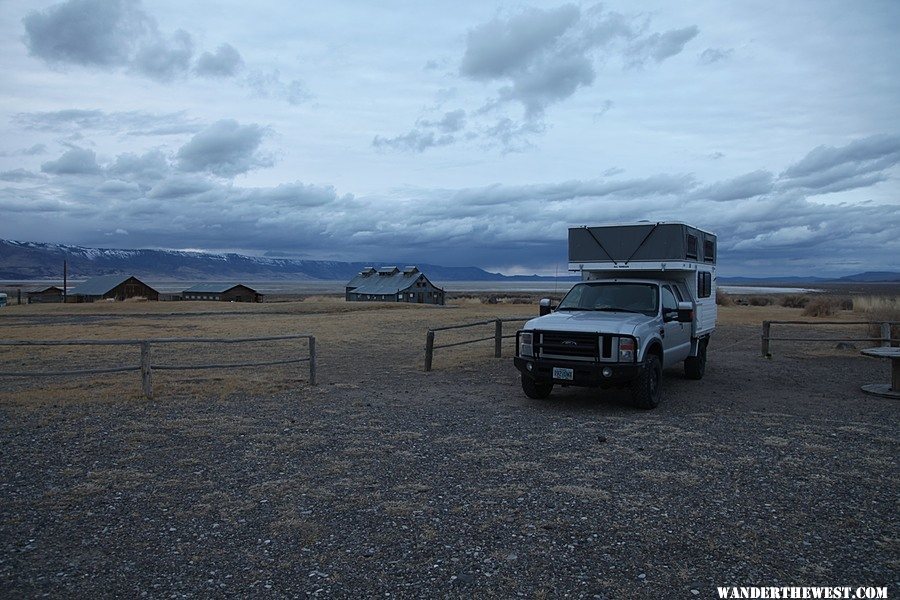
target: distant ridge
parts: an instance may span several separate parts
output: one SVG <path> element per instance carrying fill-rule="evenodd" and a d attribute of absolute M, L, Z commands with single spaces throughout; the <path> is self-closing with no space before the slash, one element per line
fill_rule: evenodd
<path fill-rule="evenodd" d="M 314 280 L 347 281 L 366 266 L 403 265 L 407 262 L 392 260 L 353 262 L 306 260 L 272 256 L 255 257 L 231 253 L 222 254 L 169 250 L 131 249 L 105 249 L 47 243 L 0 240 L 0 280 L 54 280 L 62 278 L 62 260 L 68 260 L 69 278 L 76 279 L 112 274 L 132 273 L 146 279 L 195 281 L 214 280 Z M 808 277 L 718 277 L 718 283 L 725 285 L 848 283 L 900 283 L 900 272 L 880 271 L 862 273 L 836 278 Z M 577 281 L 579 276 L 566 275 L 558 277 L 531 275 L 508 276 L 475 267 L 449 267 L 418 262 L 419 267 L 434 281 Z"/>
<path fill-rule="evenodd" d="M 221 254 L 168 250 L 130 249 L 101 249 L 57 244 L 0 240 L 0 280 L 62 279 L 62 260 L 68 260 L 69 278 L 76 279 L 111 274 L 129 273 L 151 280 L 182 280 L 187 281 L 220 280 L 349 280 L 366 266 L 405 265 L 404 261 L 385 261 L 353 262 L 307 260 L 276 257 L 256 257 L 230 253 Z M 555 277 L 523 276 L 507 276 L 474 267 L 449 267 L 420 263 L 416 265 L 435 281 L 526 281 L 533 280 L 554 281 Z M 559 278 L 560 281 L 578 279 L 568 276 Z"/>

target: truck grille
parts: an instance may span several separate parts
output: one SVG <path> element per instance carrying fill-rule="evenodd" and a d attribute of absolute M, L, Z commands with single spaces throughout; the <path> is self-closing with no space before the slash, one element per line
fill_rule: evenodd
<path fill-rule="evenodd" d="M 541 331 L 536 333 L 536 338 L 535 350 L 538 357 L 543 358 L 559 358 L 569 360 L 596 361 L 599 356 L 600 335 L 590 333 L 568 332 Z"/>

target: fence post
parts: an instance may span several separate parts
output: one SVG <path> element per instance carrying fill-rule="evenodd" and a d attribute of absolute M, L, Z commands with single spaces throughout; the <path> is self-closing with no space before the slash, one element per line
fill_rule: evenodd
<path fill-rule="evenodd" d="M 316 340 L 314 336 L 309 336 L 309 373 L 310 385 L 315 386 L 316 384 L 317 367 L 316 358 Z"/>
<path fill-rule="evenodd" d="M 762 357 L 767 358 L 771 358 L 769 337 L 770 333 L 770 328 L 771 324 L 770 321 L 763 321 L 762 328 L 761 351 Z"/>
<path fill-rule="evenodd" d="M 494 358 L 501 358 L 502 348 L 502 320 L 498 318 L 495 322 L 495 345 Z"/>
<path fill-rule="evenodd" d="M 432 368 L 432 363 L 434 348 L 434 331 L 430 329 L 427 332 L 426 340 L 425 359 L 424 371 L 429 372 Z"/>
<path fill-rule="evenodd" d="M 150 344 L 146 341 L 140 342 L 141 358 L 140 367 L 142 382 L 142 391 L 145 398 L 152 399 L 153 395 L 151 373 L 150 350 Z"/>
<path fill-rule="evenodd" d="M 891 347 L 891 324 L 887 322 L 883 322 L 881 325 L 881 337 L 882 339 L 881 346 L 886 347 Z"/>

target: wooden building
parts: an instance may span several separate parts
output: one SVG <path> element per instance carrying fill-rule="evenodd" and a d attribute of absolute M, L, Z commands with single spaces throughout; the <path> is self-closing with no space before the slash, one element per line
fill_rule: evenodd
<path fill-rule="evenodd" d="M 125 300 L 131 298 L 140 297 L 155 301 L 159 299 L 159 292 L 133 276 L 125 275 L 110 275 L 93 278 L 75 287 L 68 294 L 69 302 L 92 302 L 103 299 Z"/>
<path fill-rule="evenodd" d="M 378 268 L 368 267 L 346 284 L 345 297 L 346 301 L 373 301 L 418 303 L 442 305 L 445 303 L 445 291 L 430 282 L 427 277 L 414 266 L 408 266 L 401 270 L 395 266 Z"/>
<path fill-rule="evenodd" d="M 61 287 L 55 286 L 48 286 L 26 290 L 27 304 L 46 303 L 60 303 L 64 302 L 64 291 Z"/>
<path fill-rule="evenodd" d="M 253 289 L 242 284 L 228 284 L 202 283 L 187 289 L 182 292 L 182 299 L 186 301 L 198 301 L 202 300 L 213 301 L 240 302 L 264 302 L 264 295 Z"/>

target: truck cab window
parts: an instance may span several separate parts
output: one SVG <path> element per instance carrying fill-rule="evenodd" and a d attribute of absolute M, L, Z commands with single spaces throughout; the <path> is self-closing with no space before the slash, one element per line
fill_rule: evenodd
<path fill-rule="evenodd" d="M 678 308 L 678 304 L 676 299 L 669 285 L 667 285 L 662 288 L 662 298 L 663 312 L 665 313 L 669 311 L 676 310 L 676 312 Z"/>

